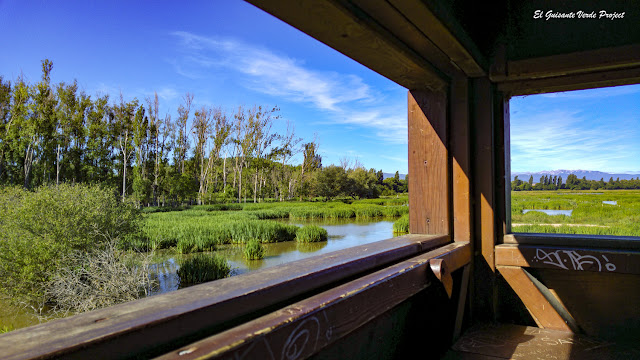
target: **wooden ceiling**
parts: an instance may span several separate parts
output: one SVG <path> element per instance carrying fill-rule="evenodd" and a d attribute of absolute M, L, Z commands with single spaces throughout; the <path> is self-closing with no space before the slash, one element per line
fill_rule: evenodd
<path fill-rule="evenodd" d="M 640 82 L 640 1 L 618 1 L 604 0 L 551 2 L 544 0 L 493 0 L 489 2 L 472 0 L 249 0 L 247 1 L 368 67 L 409 89 L 444 89 L 454 76 L 479 77 L 488 76 L 505 92 L 517 94 L 564 90 Z M 625 14 L 615 19 L 596 18 L 544 19 L 548 10 L 554 13 L 593 12 L 598 16 L 601 12 Z M 534 18 L 535 10 L 542 10 L 542 18 Z"/>

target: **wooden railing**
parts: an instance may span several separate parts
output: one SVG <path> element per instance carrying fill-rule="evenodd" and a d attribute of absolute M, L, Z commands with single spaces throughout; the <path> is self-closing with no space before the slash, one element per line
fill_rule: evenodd
<path fill-rule="evenodd" d="M 245 353 L 261 343 L 272 351 L 286 349 L 293 339 L 299 340 L 296 331 L 315 324 L 323 332 L 312 347 L 305 347 L 304 351 L 315 350 L 341 337 L 428 286 L 435 278 L 429 265 L 431 259 L 444 259 L 449 271 L 454 271 L 469 263 L 471 255 L 468 243 L 460 242 L 446 245 L 451 240 L 446 235 L 407 235 L 318 256 L 263 270 L 199 285 L 14 331 L 0 336 L 0 352 L 5 359 L 75 358 L 80 359 L 151 357 L 156 356 L 187 358 Z"/>

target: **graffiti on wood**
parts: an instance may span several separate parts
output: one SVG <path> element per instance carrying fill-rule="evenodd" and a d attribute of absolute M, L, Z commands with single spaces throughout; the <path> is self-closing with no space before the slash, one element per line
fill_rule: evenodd
<path fill-rule="evenodd" d="M 598 256 L 581 253 L 575 250 L 546 250 L 538 248 L 533 261 L 542 263 L 567 270 L 586 271 L 599 271 L 597 272 L 607 271 L 612 272 L 616 270 L 616 265 L 609 261 L 606 255 L 600 253 Z"/>

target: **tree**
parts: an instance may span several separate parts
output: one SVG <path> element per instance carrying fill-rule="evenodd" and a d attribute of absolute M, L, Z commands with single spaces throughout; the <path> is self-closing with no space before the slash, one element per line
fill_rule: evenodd
<path fill-rule="evenodd" d="M 8 152 L 8 134 L 11 120 L 10 115 L 12 91 L 11 83 L 8 80 L 6 83 L 0 74 L 0 184 L 2 183 L 6 173 L 6 165 L 7 161 L 5 157 Z"/>
<path fill-rule="evenodd" d="M 120 94 L 120 101 L 118 105 L 114 107 L 114 120 L 112 124 L 112 132 L 117 140 L 115 144 L 122 161 L 122 202 L 125 202 L 126 188 L 127 168 L 129 165 L 129 161 L 134 149 L 132 140 L 132 136 L 134 123 L 134 119 L 136 115 L 136 110 L 138 106 L 138 101 L 135 99 L 129 102 L 125 102 L 122 94 Z"/>

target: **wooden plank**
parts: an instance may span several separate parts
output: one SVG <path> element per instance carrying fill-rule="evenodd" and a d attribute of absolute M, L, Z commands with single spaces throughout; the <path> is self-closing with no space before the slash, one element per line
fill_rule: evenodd
<path fill-rule="evenodd" d="M 498 266 L 499 272 L 519 297 L 539 327 L 544 328 L 559 330 L 571 331 L 572 330 L 540 290 L 533 283 L 522 268 L 509 266 Z"/>
<path fill-rule="evenodd" d="M 495 270 L 493 253 L 496 240 L 495 221 L 495 196 L 494 192 L 495 180 L 493 111 L 493 94 L 491 85 L 487 78 L 474 79 L 474 129 L 473 133 L 475 140 L 473 164 L 474 170 L 476 205 L 475 213 L 476 217 L 476 236 L 477 246 L 490 269 Z"/>
<path fill-rule="evenodd" d="M 409 190 L 410 232 L 416 234 L 450 234 L 449 207 L 449 182 L 447 138 L 446 94 L 442 92 L 409 91 L 408 96 L 408 126 L 409 140 L 408 144 L 409 180 Z"/>
<path fill-rule="evenodd" d="M 634 68 L 629 68 L 582 74 L 573 74 L 564 76 L 548 78 L 517 81 L 504 82 L 498 83 L 498 90 L 505 92 L 512 96 L 576 90 L 634 84 L 640 83 L 640 67 Z"/>
<path fill-rule="evenodd" d="M 638 345 L 640 330 L 640 275 L 581 271 L 570 271 L 550 269 L 535 269 L 535 276 L 547 287 L 554 292 L 571 314 L 582 331 L 586 334 L 621 343 L 625 342 Z"/>
<path fill-rule="evenodd" d="M 454 74 L 460 72 L 460 70 L 447 54 L 446 54 L 426 36 L 418 28 L 415 24 L 407 20 L 407 18 L 388 2 L 363 0 L 347 1 L 342 0 L 341 3 L 346 7 L 355 5 L 378 22 L 385 25 L 383 26 L 396 37 L 442 72 L 450 77 Z"/>
<path fill-rule="evenodd" d="M 436 281 L 430 273 L 429 261 L 443 258 L 452 270 L 458 269 L 470 261 L 471 254 L 468 243 L 459 242 L 448 245 L 389 267 L 296 303 L 255 320 L 173 351 L 158 358 L 166 360 L 171 359 L 284 358 L 304 359 L 343 337 L 429 286 L 432 281 Z"/>
<path fill-rule="evenodd" d="M 616 69 L 640 66 L 640 44 L 632 44 L 625 46 L 585 51 L 543 57 L 539 57 L 521 60 L 507 62 L 507 69 L 508 75 L 504 78 L 494 78 L 492 75 L 492 81 L 504 81 L 538 79 L 542 78 L 562 76 L 581 73 Z"/>
<path fill-rule="evenodd" d="M 194 286 L 176 291 L 70 317 L 0 335 L 0 352 L 5 359 L 35 359 L 62 356 L 66 358 L 99 358 L 106 353 L 113 359 L 130 357 L 147 352 L 168 343 L 174 343 L 180 346 L 182 339 L 199 334 L 204 336 L 233 325 L 232 322 L 244 319 L 251 314 L 322 287 L 409 257 L 442 245 L 450 241 L 447 236 L 408 235 L 326 254 L 255 272 Z"/>
<path fill-rule="evenodd" d="M 559 360 L 580 359 L 589 360 L 636 359 L 640 354 L 637 348 L 616 344 L 612 342 L 596 338 L 564 331 L 538 328 L 507 324 L 499 324 L 497 325 L 479 325 L 469 330 L 453 347 L 454 351 L 461 355 L 466 354 L 470 357 L 452 355 L 446 359 L 475 359 L 474 355 L 479 355 L 478 359 L 547 359 Z"/>
<path fill-rule="evenodd" d="M 471 91 L 472 107 L 471 122 L 472 156 L 471 160 L 474 198 L 472 212 L 474 219 L 473 232 L 475 257 L 472 271 L 473 277 L 471 290 L 473 302 L 472 313 L 475 320 L 490 321 L 494 320 L 497 301 L 495 282 L 495 272 L 494 249 L 496 238 L 494 205 L 495 201 L 494 188 L 495 184 L 494 165 L 493 88 L 487 77 L 471 80 Z"/>
<path fill-rule="evenodd" d="M 405 44 L 369 15 L 346 2 L 317 0 L 300 1 L 294 0 L 249 0 L 248 2 L 269 13 L 378 73 L 409 89 L 444 89 L 446 85 L 445 76 L 414 50 Z"/>
<path fill-rule="evenodd" d="M 469 159 L 470 153 L 470 142 L 468 90 L 468 79 L 463 76 L 456 76 L 452 82 L 450 96 L 451 131 L 452 177 L 453 187 L 452 192 L 453 202 L 453 237 L 454 241 L 471 241 L 471 185 L 470 181 L 471 169 L 471 164 Z"/>
<path fill-rule="evenodd" d="M 449 57 L 450 61 L 454 63 L 469 77 L 476 77 L 485 76 L 486 72 L 480 64 L 485 62 L 479 51 L 473 42 L 464 32 L 460 26 L 456 26 L 456 33 L 454 34 L 428 6 L 423 1 L 415 0 L 390 0 L 391 4 L 396 8 L 417 27 L 440 49 Z M 453 19 L 449 16 L 450 24 Z"/>
<path fill-rule="evenodd" d="M 640 250 L 640 242 L 638 237 L 626 236 L 592 235 L 568 234 L 544 234 L 522 233 L 505 234 L 503 242 L 507 244 L 534 245 L 543 245 L 562 246 L 575 247 L 598 248 L 624 250 Z"/>
<path fill-rule="evenodd" d="M 461 333 L 464 317 L 467 296 L 467 292 L 469 285 L 469 277 L 471 265 L 466 265 L 463 269 L 462 279 L 461 280 L 460 289 L 457 306 L 456 317 L 454 327 L 453 339 L 454 341 L 458 339 Z"/>
<path fill-rule="evenodd" d="M 496 263 L 500 265 L 556 269 L 571 271 L 584 271 L 610 273 L 640 274 L 640 252 L 633 251 L 580 248 L 546 246 L 502 244 L 496 247 Z"/>
<path fill-rule="evenodd" d="M 509 98 L 500 93 L 496 98 L 496 112 L 499 117 L 495 120 L 497 129 L 496 140 L 496 166 L 497 170 L 496 179 L 496 203 L 500 205 L 497 212 L 500 233 L 496 234 L 497 238 L 503 238 L 503 236 L 511 231 L 511 178 L 510 139 L 510 121 Z"/>

